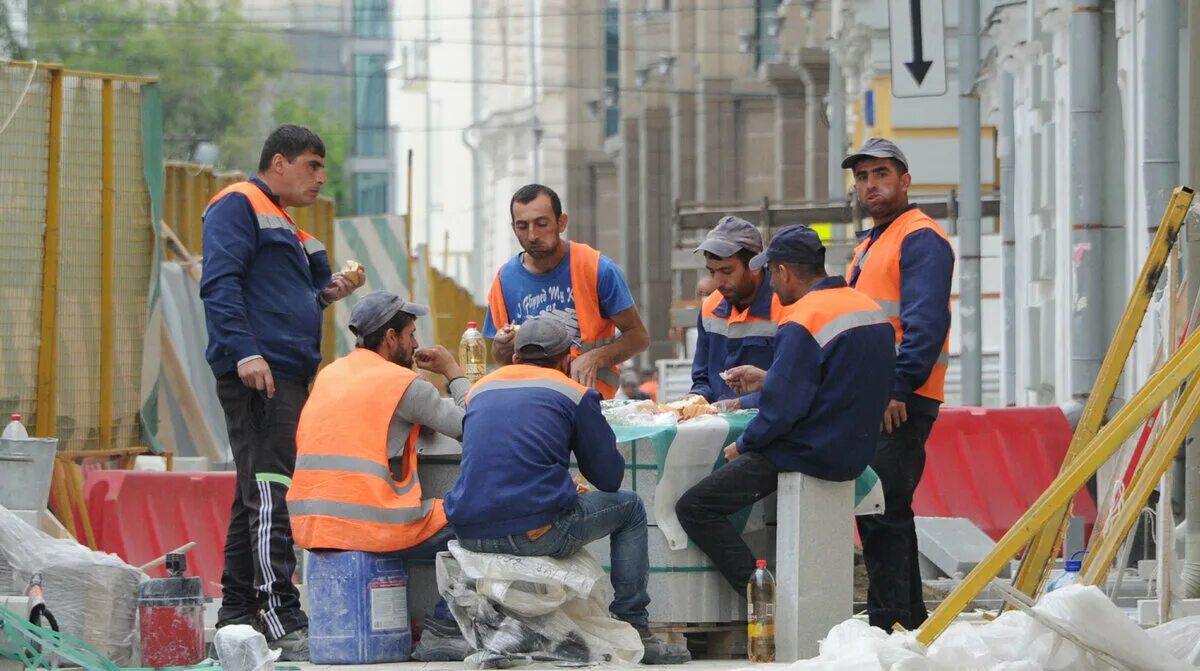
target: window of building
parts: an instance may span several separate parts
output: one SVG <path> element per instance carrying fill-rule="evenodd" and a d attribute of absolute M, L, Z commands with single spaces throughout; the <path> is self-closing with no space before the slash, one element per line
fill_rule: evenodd
<path fill-rule="evenodd" d="M 354 210 L 357 215 L 371 215 L 388 213 L 388 173 L 354 173 Z"/>
<path fill-rule="evenodd" d="M 388 38 L 390 34 L 390 29 L 388 11 L 388 0 L 353 0 L 353 31 L 356 36 L 367 38 Z"/>
<path fill-rule="evenodd" d="M 770 63 L 777 60 L 779 53 L 779 43 L 777 15 L 777 11 L 783 0 L 755 0 L 755 22 L 756 66 L 765 63 Z"/>
<path fill-rule="evenodd" d="M 610 137 L 618 133 L 620 115 L 618 94 L 619 88 L 620 45 L 619 36 L 619 20 L 620 4 L 619 0 L 606 0 L 604 17 L 605 33 L 604 37 L 605 51 L 605 90 L 601 100 L 605 111 L 604 115 L 605 137 Z"/>
<path fill-rule="evenodd" d="M 379 54 L 359 55 L 354 56 L 355 78 L 354 106 L 355 122 L 355 135 L 354 154 L 360 156 L 384 156 L 387 151 L 387 116 L 386 93 L 386 56 Z"/>

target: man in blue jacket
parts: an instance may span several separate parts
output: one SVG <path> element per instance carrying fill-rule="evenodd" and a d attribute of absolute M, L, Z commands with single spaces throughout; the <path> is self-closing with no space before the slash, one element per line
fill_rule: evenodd
<path fill-rule="evenodd" d="M 314 132 L 300 126 L 284 125 L 274 130 L 264 144 L 256 177 L 223 188 L 210 202 L 203 216 L 203 271 L 200 286 L 208 331 L 207 359 L 217 380 L 217 390 L 226 418 L 238 482 L 226 541 L 222 604 L 216 625 L 249 624 L 262 629 L 272 647 L 282 649 L 284 661 L 308 660 L 307 621 L 291 576 L 296 564 L 285 498 L 296 459 L 295 435 L 300 412 L 321 359 L 322 309 L 355 291 L 366 278 L 331 274 L 328 256 L 322 243 L 297 227 L 285 209 L 314 204 L 326 179 L 323 142 Z"/>
<path fill-rule="evenodd" d="M 774 338 L 782 307 L 771 288 L 767 271 L 749 269 L 750 258 L 762 251 L 763 241 L 758 229 L 748 221 L 734 216 L 724 216 L 695 251 L 704 253 L 706 268 L 717 288 L 703 299 L 701 312 L 698 317 L 696 353 L 693 359 L 691 393 L 702 396 L 710 403 L 720 401 L 726 410 L 757 407 L 758 393 L 737 395 L 722 378 L 723 372 L 740 365 L 750 365 L 763 369 L 769 366 L 773 357 Z"/>
<path fill-rule="evenodd" d="M 686 649 L 668 645 L 653 636 L 648 629 L 648 560 L 646 514 L 642 499 L 633 491 L 619 490 L 626 463 L 616 448 L 615 437 L 600 409 L 600 393 L 569 378 L 572 337 L 561 321 L 547 315 L 526 320 L 514 338 L 514 365 L 505 366 L 478 381 L 470 393 L 464 423 L 461 475 L 443 501 L 446 514 L 463 548 L 476 552 L 536 556 L 569 557 L 593 541 L 610 535 L 613 596 L 610 612 L 639 631 L 645 648 L 643 664 L 683 663 L 691 659 Z M 573 453 L 583 477 L 598 490 L 580 494 L 568 469 Z"/>
<path fill-rule="evenodd" d="M 741 596 L 755 568 L 755 557 L 727 517 L 776 491 L 780 472 L 797 472 L 832 481 L 850 481 L 862 473 L 875 455 L 879 421 L 888 402 L 895 362 L 892 328 L 879 305 L 863 294 L 846 286 L 843 277 L 825 275 L 825 249 L 816 233 L 804 225 L 786 227 L 776 235 L 765 252 L 752 258 L 751 269 L 769 268 L 772 287 L 785 307 L 776 336 L 774 359 L 766 373 L 747 365 L 736 370 L 729 380 L 741 394 L 761 388 L 758 413 L 737 441 L 723 449 L 727 463 L 683 494 L 676 505 L 677 517 L 693 542 L 704 551 Z"/>

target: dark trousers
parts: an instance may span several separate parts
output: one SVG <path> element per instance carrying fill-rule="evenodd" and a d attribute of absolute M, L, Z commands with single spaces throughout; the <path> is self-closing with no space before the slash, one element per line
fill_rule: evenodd
<path fill-rule="evenodd" d="M 755 452 L 748 452 L 721 467 L 685 492 L 676 504 L 676 516 L 691 540 L 710 558 L 735 591 L 744 596 L 747 584 L 755 569 L 756 558 L 742 539 L 740 531 L 729 521 L 729 516 L 776 492 L 779 471 L 769 459 Z"/>
<path fill-rule="evenodd" d="M 919 566 L 917 541 L 912 506 L 913 496 L 921 478 L 925 462 L 925 445 L 935 418 L 924 415 L 909 415 L 908 420 L 890 434 L 881 431 L 877 454 L 871 465 L 880 479 L 885 499 L 885 513 L 856 517 L 869 581 L 867 606 L 870 624 L 891 632 L 893 624 L 898 623 L 910 630 L 918 628 L 929 615 L 924 602 Z"/>
<path fill-rule="evenodd" d="M 307 626 L 307 617 L 300 608 L 299 593 L 291 580 L 296 564 L 286 498 L 296 460 L 295 438 L 300 412 L 308 396 L 307 384 L 275 378 L 275 396 L 269 400 L 264 393 L 245 387 L 236 374 L 217 379 L 217 392 L 225 414 L 237 476 L 237 484 L 225 549 L 225 560 L 222 578 L 223 598 L 217 625 L 254 623 L 260 616 L 266 638 L 275 640 L 290 632 Z"/>

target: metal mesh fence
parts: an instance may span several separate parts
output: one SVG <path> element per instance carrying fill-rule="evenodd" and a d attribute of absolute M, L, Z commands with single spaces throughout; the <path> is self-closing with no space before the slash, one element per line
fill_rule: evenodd
<path fill-rule="evenodd" d="M 49 146 L 49 73 L 41 69 L 32 75 L 29 67 L 0 67 L 0 125 L 13 113 L 12 119 L 0 134 L 0 158 L 4 165 L 0 172 L 0 344 L 0 410 L 5 418 L 10 412 L 21 412 L 30 427 L 36 420 L 37 379 L 41 321 L 42 239 L 44 233 L 47 161 Z"/>

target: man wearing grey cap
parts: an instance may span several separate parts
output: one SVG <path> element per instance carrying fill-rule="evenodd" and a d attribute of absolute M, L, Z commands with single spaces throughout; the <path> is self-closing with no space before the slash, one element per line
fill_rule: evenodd
<path fill-rule="evenodd" d="M 883 417 L 878 453 L 872 466 L 880 478 L 885 498 L 885 514 L 857 517 L 869 581 L 868 612 L 871 624 L 890 632 L 896 622 L 911 630 L 920 626 L 927 616 L 921 585 L 912 501 L 924 467 L 926 441 L 942 403 L 949 356 L 950 298 L 954 254 L 947 236 L 933 220 L 907 199 L 912 179 L 907 158 L 897 145 L 885 139 L 872 138 L 842 162 L 842 168 L 852 170 L 858 200 L 865 204 L 873 220 L 873 228 L 863 232 L 846 276 L 850 285 L 874 299 L 884 309 L 895 331 L 896 363 L 890 403 Z"/>
<path fill-rule="evenodd" d="M 297 427 L 297 462 L 287 499 L 296 545 L 311 550 L 393 553 L 408 558 L 431 558 L 453 538 L 440 499 L 423 499 L 417 469 L 416 439 L 424 428 L 457 439 L 462 435 L 465 399 L 470 385 L 456 360 L 441 346 L 419 349 L 415 335 L 416 319 L 429 313 L 429 307 L 407 302 L 393 293 L 380 290 L 368 294 L 352 308 L 348 326 L 356 338 L 356 349 L 319 371 Z M 444 603 L 439 603 L 432 616 L 425 621 L 425 633 L 413 656 L 424 661 L 461 660 L 469 651 Z M 412 369 L 414 365 L 447 378 L 453 401 L 441 398 L 436 388 Z"/>
<path fill-rule="evenodd" d="M 560 320 L 545 315 L 526 320 L 513 338 L 513 365 L 505 366 L 479 380 L 470 393 L 464 427 L 461 475 L 446 497 L 446 511 L 464 549 L 475 552 L 567 558 L 594 540 L 611 536 L 611 580 L 614 593 L 609 612 L 636 628 L 643 640 L 645 664 L 681 663 L 690 660 L 687 650 L 661 642 L 648 631 L 648 574 L 647 518 L 643 501 L 637 493 L 620 489 L 626 463 L 616 448 L 616 439 L 600 409 L 600 393 L 569 378 L 572 336 Z M 569 470 L 573 457 L 582 475 L 597 491 L 580 491 Z"/>
<path fill-rule="evenodd" d="M 693 359 L 691 394 L 702 396 L 709 403 L 721 401 L 726 409 L 757 408 L 758 393 L 738 395 L 725 382 L 722 373 L 737 366 L 750 365 L 763 369 L 768 368 L 773 358 L 776 327 L 781 314 L 781 304 L 771 288 L 767 269 L 750 270 L 749 260 L 764 249 L 761 234 L 753 224 L 736 216 L 723 216 L 694 252 L 703 252 L 707 271 L 717 288 L 704 299 L 698 319 L 696 353 Z"/>

